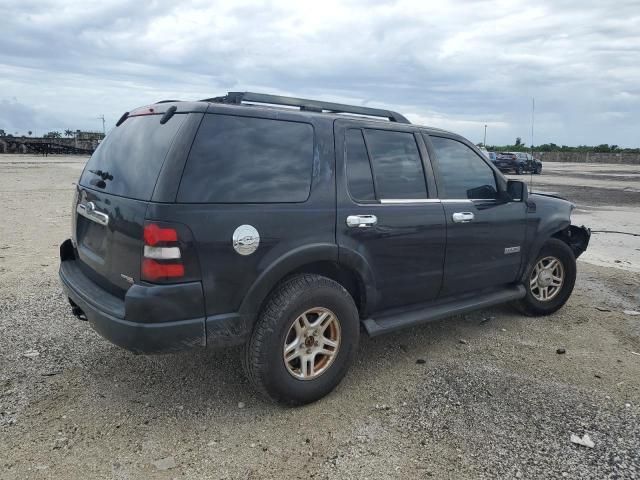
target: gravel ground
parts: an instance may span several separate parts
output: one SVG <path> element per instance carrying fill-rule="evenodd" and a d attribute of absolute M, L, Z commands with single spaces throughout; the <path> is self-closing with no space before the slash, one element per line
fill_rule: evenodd
<path fill-rule="evenodd" d="M 135 356 L 104 341 L 83 322 L 73 319 L 57 281 L 57 246 L 68 234 L 72 182 L 78 178 L 84 158 L 50 157 L 43 164 L 39 158 L 0 156 L 0 277 L 0 479 L 49 478 L 82 479 L 265 478 L 571 478 L 640 478 L 640 354 L 640 320 L 640 316 L 625 314 L 623 310 L 640 310 L 640 273 L 612 261 L 609 267 L 580 260 L 577 286 L 567 306 L 553 316 L 541 319 L 524 318 L 505 305 L 379 338 L 363 339 L 356 363 L 336 392 L 316 404 L 292 410 L 266 403 L 253 394 L 241 372 L 239 351 L 198 351 L 164 356 Z M 571 434 L 591 437 L 594 449 L 571 443 Z M 594 236 L 593 241 L 606 251 L 604 236 Z M 640 199 L 630 203 L 637 215 Z M 541 180 L 553 167 L 547 162 Z"/>

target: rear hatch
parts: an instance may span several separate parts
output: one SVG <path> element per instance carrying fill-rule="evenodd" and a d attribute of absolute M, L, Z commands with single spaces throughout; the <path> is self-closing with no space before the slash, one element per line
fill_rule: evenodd
<path fill-rule="evenodd" d="M 494 163 L 495 163 L 496 166 L 503 167 L 511 167 L 515 165 L 516 161 L 516 156 L 511 154 L 498 154 L 496 159 Z"/>
<path fill-rule="evenodd" d="M 151 109 L 147 108 L 142 115 L 132 115 L 108 134 L 89 160 L 80 178 L 73 204 L 73 241 L 77 249 L 80 266 L 87 276 L 113 294 L 123 297 L 129 286 L 140 279 L 141 258 L 143 254 L 143 232 L 146 210 L 169 150 L 188 114 L 176 114 L 163 124 L 159 123 L 163 115 L 149 113 Z"/>

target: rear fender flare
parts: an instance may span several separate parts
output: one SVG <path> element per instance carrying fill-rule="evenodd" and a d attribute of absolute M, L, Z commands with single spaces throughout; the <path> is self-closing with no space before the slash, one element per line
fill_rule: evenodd
<path fill-rule="evenodd" d="M 377 292 L 372 271 L 368 263 L 363 256 L 352 250 L 346 249 L 334 244 L 315 244 L 294 249 L 281 256 L 262 272 L 250 288 L 240 307 L 239 312 L 246 323 L 247 330 L 250 331 L 261 308 L 267 297 L 276 285 L 294 271 L 299 270 L 306 265 L 326 261 L 336 263 L 349 270 L 357 276 L 364 296 L 363 303 L 360 307 L 362 316 L 371 310 L 377 301 Z"/>
<path fill-rule="evenodd" d="M 262 272 L 250 287 L 239 308 L 239 313 L 244 317 L 251 327 L 264 301 L 275 285 L 292 272 L 306 264 L 321 261 L 327 261 L 338 262 L 338 245 L 328 243 L 321 243 L 302 246 L 288 251 L 274 261 L 266 268 Z"/>

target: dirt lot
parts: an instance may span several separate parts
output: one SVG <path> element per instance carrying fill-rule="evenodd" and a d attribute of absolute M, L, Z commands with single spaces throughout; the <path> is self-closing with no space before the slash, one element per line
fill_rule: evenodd
<path fill-rule="evenodd" d="M 301 409 L 286 409 L 265 402 L 252 393 L 241 372 L 239 351 L 197 351 L 169 356 L 137 357 L 104 341 L 85 324 L 72 317 L 57 280 L 57 247 L 69 235 L 71 191 L 85 158 L 0 156 L 0 479 L 181 478 L 508 478 L 637 478 L 640 474 L 640 331 L 640 316 L 625 314 L 623 310 L 640 310 L 640 236 L 594 233 L 590 251 L 580 260 L 577 287 L 567 306 L 551 317 L 540 319 L 525 318 L 507 307 L 490 309 L 381 338 L 363 339 L 356 364 L 338 389 L 326 399 Z M 535 188 L 563 192 L 580 204 L 575 218 L 597 230 L 613 230 L 640 234 L 640 170 L 634 166 L 545 164 L 545 174 L 534 177 Z M 570 443 L 570 434 L 589 435 L 596 445 L 592 449 Z"/>

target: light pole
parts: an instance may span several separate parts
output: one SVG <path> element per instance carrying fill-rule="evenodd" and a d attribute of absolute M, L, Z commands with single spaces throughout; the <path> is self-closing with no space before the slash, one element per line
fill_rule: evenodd
<path fill-rule="evenodd" d="M 105 127 L 105 120 L 104 115 L 99 116 L 101 117 L 97 117 L 98 120 L 102 120 L 103 134 L 104 135 L 106 134 Z"/>
<path fill-rule="evenodd" d="M 487 148 L 486 147 L 486 138 L 487 126 L 485 123 L 484 128 L 484 134 L 483 147 Z"/>

